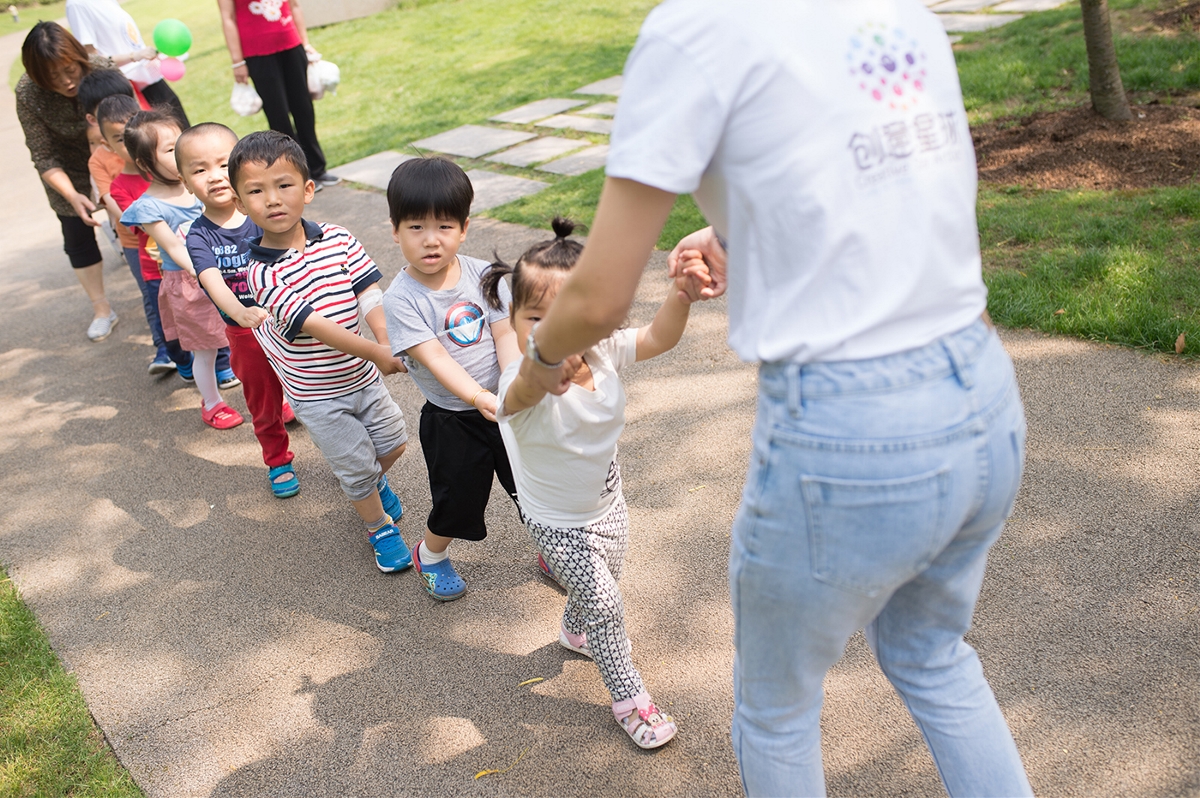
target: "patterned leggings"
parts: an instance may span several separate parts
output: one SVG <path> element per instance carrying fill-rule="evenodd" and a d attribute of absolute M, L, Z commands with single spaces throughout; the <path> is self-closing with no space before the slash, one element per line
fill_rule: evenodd
<path fill-rule="evenodd" d="M 607 515 L 599 521 L 586 527 L 565 529 L 544 526 L 528 519 L 525 522 L 535 545 L 569 594 L 563 616 L 563 625 L 572 635 L 586 634 L 587 643 L 604 683 L 615 702 L 632 698 L 645 690 L 641 677 L 631 660 L 631 646 L 625 630 L 623 601 L 617 584 L 628 545 L 629 514 L 623 497 L 618 497 Z"/>

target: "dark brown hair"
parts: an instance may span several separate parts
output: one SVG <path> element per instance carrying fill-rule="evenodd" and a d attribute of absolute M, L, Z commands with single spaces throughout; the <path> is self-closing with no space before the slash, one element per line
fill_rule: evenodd
<path fill-rule="evenodd" d="M 490 267 L 481 280 L 481 288 L 488 303 L 494 309 L 503 309 L 499 289 L 500 281 L 507 275 L 512 274 L 512 310 L 533 304 L 541 300 L 550 288 L 553 280 L 558 280 L 573 268 L 583 250 L 583 244 L 568 238 L 577 227 L 576 223 L 563 217 L 555 217 L 551 224 L 556 237 L 536 244 L 528 249 L 511 268 L 498 258 Z"/>
<path fill-rule="evenodd" d="M 31 80 L 42 89 L 54 91 L 51 74 L 53 69 L 66 67 L 75 62 L 81 69 L 81 78 L 91 71 L 88 53 L 81 43 L 68 31 L 57 23 L 43 21 L 37 23 L 26 37 L 22 46 L 22 63 Z"/>
<path fill-rule="evenodd" d="M 175 114 L 165 110 L 156 110 L 138 112 L 127 122 L 124 134 L 124 142 L 130 158 L 142 177 L 149 181 L 156 181 L 169 185 L 177 185 L 182 181 L 177 177 L 173 179 L 162 174 L 159 170 L 156 156 L 161 129 L 171 127 L 183 132 L 184 126 Z"/>

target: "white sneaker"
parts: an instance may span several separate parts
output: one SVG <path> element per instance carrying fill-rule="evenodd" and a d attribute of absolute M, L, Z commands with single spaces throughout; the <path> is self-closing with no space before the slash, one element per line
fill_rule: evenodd
<path fill-rule="evenodd" d="M 110 311 L 109 316 L 94 318 L 88 328 L 87 333 L 88 338 L 94 342 L 102 341 L 109 336 L 119 320 L 116 311 Z"/>

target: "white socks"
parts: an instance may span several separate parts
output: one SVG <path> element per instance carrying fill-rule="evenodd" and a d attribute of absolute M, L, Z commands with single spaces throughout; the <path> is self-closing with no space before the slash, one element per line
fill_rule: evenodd
<path fill-rule="evenodd" d="M 433 565 L 448 559 L 448 548 L 440 553 L 436 553 L 430 552 L 422 540 L 422 544 L 419 548 L 419 557 L 422 565 Z"/>
<path fill-rule="evenodd" d="M 217 357 L 217 349 L 197 351 L 193 353 L 192 371 L 196 386 L 202 397 L 206 409 L 210 411 L 222 402 L 215 371 L 215 365 Z"/>

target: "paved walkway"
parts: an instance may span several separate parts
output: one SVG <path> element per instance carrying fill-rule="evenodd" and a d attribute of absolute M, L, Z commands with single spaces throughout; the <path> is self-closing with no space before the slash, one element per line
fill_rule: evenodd
<path fill-rule="evenodd" d="M 746 463 L 755 375 L 725 348 L 723 305 L 702 305 L 677 351 L 630 371 L 630 417 L 621 450 L 634 530 L 625 590 L 636 659 L 657 697 L 682 723 L 679 738 L 657 753 L 638 752 L 612 722 L 594 666 L 555 643 L 562 595 L 536 575 L 526 535 L 497 491 L 487 539 L 455 555 L 472 591 L 447 606 L 428 600 L 411 573 L 387 576 L 375 570 L 356 518 L 302 429 L 293 434 L 303 493 L 285 503 L 272 499 L 250 429 L 217 432 L 201 425 L 194 388 L 144 373 L 152 352 L 133 281 L 114 256 L 106 271 L 121 326 L 101 345 L 85 341 L 88 306 L 65 262 L 55 224 L 24 154 L 9 94 L 0 104 L 0 143 L 15 155 L 0 165 L 0 213 L 12 235 L 0 259 L 8 302 L 0 326 L 0 557 L 40 620 L 122 762 L 151 796 L 623 795 L 730 796 L 739 791 L 729 740 L 731 624 L 725 581 L 727 538 Z M 1076 341 L 1007 330 L 1030 415 L 1029 464 L 1015 518 L 992 559 L 971 640 L 978 648 L 1040 796 L 1193 796 L 1200 793 L 1200 658 L 1196 474 L 1200 465 L 1200 371 L 1192 364 Z M 936 771 L 914 727 L 857 636 L 826 682 L 825 753 L 831 795 L 939 795 Z M 320 193 L 310 215 L 350 226 L 390 279 L 401 266 L 380 194 L 339 187 Z M 393 474 L 407 509 L 401 530 L 413 542 L 429 509 L 423 463 L 416 440 Z M 478 219 L 467 242 L 469 255 L 514 257 L 544 232 Z M 664 291 L 661 256 L 648 269 L 632 320 L 647 320 Z M 398 374 L 387 383 L 414 422 L 421 402 L 409 379 Z M 9 63 L 20 40 L 0 38 L 0 66 Z M 506 767 L 525 754 L 509 773 L 472 779 L 479 770 Z"/>

